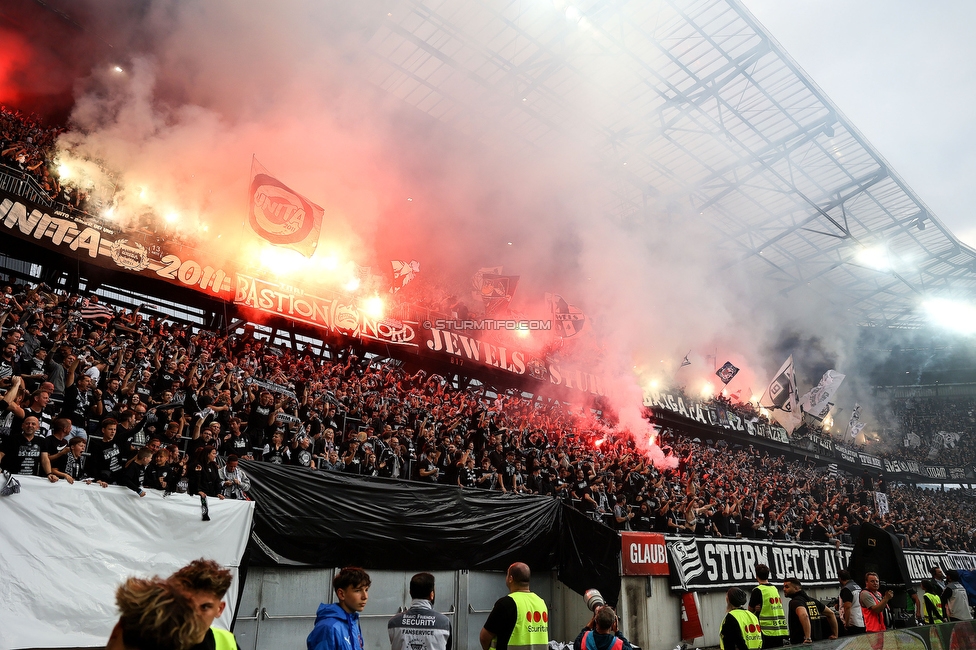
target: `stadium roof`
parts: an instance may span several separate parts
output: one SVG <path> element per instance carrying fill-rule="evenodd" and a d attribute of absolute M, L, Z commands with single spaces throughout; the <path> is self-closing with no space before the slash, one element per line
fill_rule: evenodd
<path fill-rule="evenodd" d="M 976 251 L 958 241 L 737 0 L 403 0 L 388 4 L 388 16 L 366 37 L 374 54 L 369 81 L 433 117 L 484 141 L 513 138 L 527 148 L 557 145 L 568 138 L 592 150 L 605 182 L 607 212 L 619 222 L 639 224 L 664 205 L 683 218 L 703 217 L 721 233 L 725 253 L 753 275 L 767 276 L 784 295 L 804 287 L 850 310 L 859 324 L 911 328 L 922 324 L 921 299 L 931 296 L 971 299 L 976 295 Z"/>

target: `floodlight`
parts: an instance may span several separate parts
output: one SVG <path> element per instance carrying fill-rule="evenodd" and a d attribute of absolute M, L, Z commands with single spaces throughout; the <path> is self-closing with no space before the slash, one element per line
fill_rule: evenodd
<path fill-rule="evenodd" d="M 924 302 L 923 306 L 928 315 L 930 322 L 938 326 L 967 335 L 976 334 L 976 305 L 966 302 L 942 298 L 933 298 Z"/>
<path fill-rule="evenodd" d="M 856 255 L 857 260 L 866 266 L 881 271 L 887 271 L 892 267 L 889 253 L 885 246 L 875 246 L 862 248 Z"/>

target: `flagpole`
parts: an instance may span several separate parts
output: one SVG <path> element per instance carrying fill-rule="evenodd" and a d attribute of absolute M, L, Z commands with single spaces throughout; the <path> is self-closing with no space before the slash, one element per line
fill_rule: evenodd
<path fill-rule="evenodd" d="M 249 170 L 246 184 L 247 190 L 246 192 L 247 196 L 244 208 L 244 215 L 241 224 L 238 236 L 238 241 L 239 245 L 243 245 L 245 234 L 246 236 L 247 224 L 252 203 L 251 186 L 254 176 L 254 169 L 256 161 L 256 153 L 252 153 L 252 158 Z"/>

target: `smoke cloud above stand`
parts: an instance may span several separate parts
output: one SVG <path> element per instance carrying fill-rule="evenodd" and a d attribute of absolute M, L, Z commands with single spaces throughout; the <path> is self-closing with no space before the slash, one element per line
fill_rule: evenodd
<path fill-rule="evenodd" d="M 513 113 L 488 107 L 479 113 L 435 119 L 389 92 L 396 79 L 377 33 L 415 8 L 407 2 L 275 2 L 86 0 L 68 8 L 85 37 L 72 41 L 92 62 L 74 81 L 69 133 L 63 137 L 62 163 L 69 173 L 90 179 L 114 197 L 114 218 L 163 220 L 173 232 L 190 233 L 223 257 L 258 256 L 245 242 L 242 226 L 252 154 L 285 183 L 326 210 L 317 256 L 340 275 L 355 264 L 386 272 L 392 259 L 420 260 L 425 286 L 458 297 L 475 310 L 470 278 L 479 268 L 499 265 L 522 278 L 511 308 L 531 319 L 548 317 L 543 294 L 555 291 L 586 313 L 589 329 L 563 350 L 611 379 L 620 424 L 647 439 L 651 430 L 641 415 L 641 393 L 656 382 L 686 385 L 690 393 L 723 388 L 713 370 L 727 360 L 743 369 L 728 389 L 745 401 L 760 394 L 783 358 L 781 331 L 801 341 L 817 335 L 843 369 L 845 323 L 813 294 L 781 296 L 760 278 L 743 275 L 720 254 L 715 232 L 688 201 L 693 187 L 676 182 L 673 190 L 653 196 L 642 211 L 625 218 L 607 216 L 615 198 L 610 163 L 594 154 L 590 124 L 561 124 L 557 134 L 533 142 L 515 134 Z M 583 113 L 604 101 L 601 97 L 569 95 Z M 33 29 L 35 55 L 48 49 L 43 30 Z M 797 368 L 808 387 L 822 370 Z M 312 291 L 323 276 L 317 272 L 300 279 Z M 278 258 L 265 261 L 269 271 L 283 267 Z M 48 13 L 39 16 L 54 25 L 63 19 Z M 604 73 L 612 76 L 614 61 L 606 61 Z M 679 367 L 688 350 L 691 366 Z"/>

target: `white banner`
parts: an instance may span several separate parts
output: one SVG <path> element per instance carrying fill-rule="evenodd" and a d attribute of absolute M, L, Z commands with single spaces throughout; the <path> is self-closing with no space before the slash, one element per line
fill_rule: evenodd
<path fill-rule="evenodd" d="M 803 411 L 818 419 L 823 419 L 830 410 L 830 401 L 836 393 L 846 376 L 831 369 L 825 373 L 817 386 L 812 389 L 800 398 L 799 404 Z"/>
<path fill-rule="evenodd" d="M 772 418 L 786 429 L 789 433 L 793 432 L 802 421 L 798 401 L 792 354 L 778 371 L 762 396 L 760 403 L 763 407 L 769 409 Z"/>
<path fill-rule="evenodd" d="M 0 650 L 29 647 L 103 647 L 119 616 L 114 601 L 115 588 L 128 576 L 167 576 L 192 560 L 203 557 L 214 560 L 234 572 L 234 581 L 226 597 L 227 605 L 216 626 L 229 628 L 239 586 L 237 571 L 248 540 L 254 508 L 253 502 L 209 499 L 210 522 L 202 522 L 200 498 L 178 493 L 164 498 L 161 492 L 149 490 L 144 498 L 123 487 L 48 482 L 40 477 L 20 476 L 21 492 L 0 499 Z"/>
<path fill-rule="evenodd" d="M 875 492 L 875 499 L 876 511 L 879 516 L 884 516 L 889 514 L 889 507 L 886 493 L 881 492 Z"/>

